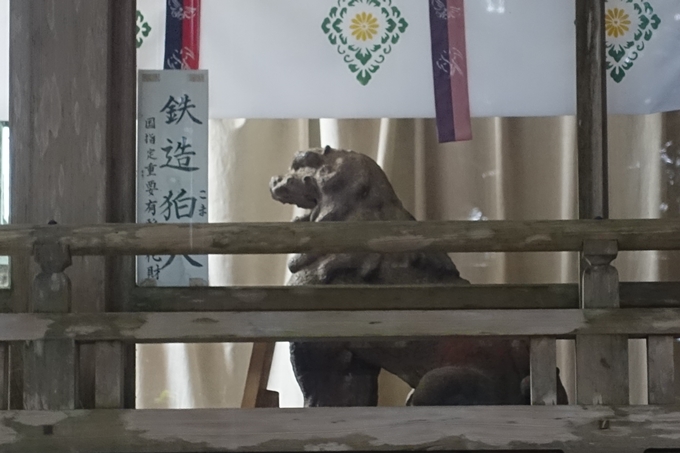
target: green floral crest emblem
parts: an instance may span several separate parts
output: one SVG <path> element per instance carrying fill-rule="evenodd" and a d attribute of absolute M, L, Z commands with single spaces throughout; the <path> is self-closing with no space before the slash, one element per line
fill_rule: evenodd
<path fill-rule="evenodd" d="M 645 43 L 651 40 L 661 21 L 648 1 L 640 0 L 607 0 L 605 18 L 607 65 L 610 77 L 619 84 L 625 77 L 628 71 L 633 67 L 634 63 L 645 49 Z"/>
<path fill-rule="evenodd" d="M 143 14 L 137 9 L 136 16 L 136 47 L 140 48 L 144 42 L 144 38 L 148 37 L 152 29 L 149 23 L 145 19 Z"/>
<path fill-rule="evenodd" d="M 392 4 L 392 0 L 338 0 L 337 6 L 333 7 L 323 22 L 321 27 L 330 42 L 341 56 L 351 72 L 356 75 L 356 79 L 363 85 L 367 85 L 398 42 L 408 27 L 407 22 L 398 8 Z"/>

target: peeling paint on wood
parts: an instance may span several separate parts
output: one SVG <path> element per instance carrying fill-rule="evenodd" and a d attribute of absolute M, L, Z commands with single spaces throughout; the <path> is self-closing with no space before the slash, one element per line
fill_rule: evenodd
<path fill-rule="evenodd" d="M 124 345 L 119 342 L 97 342 L 95 345 L 95 407 L 105 409 L 123 408 L 124 386 L 123 374 L 121 372 L 124 362 Z"/>
<path fill-rule="evenodd" d="M 69 246 L 74 255 L 213 254 L 249 254 L 375 252 L 376 248 L 386 252 L 401 252 L 408 250 L 458 252 L 504 252 L 581 251 L 584 240 L 616 241 L 620 250 L 680 250 L 680 223 L 671 219 L 613 220 L 502 221 L 346 222 L 245 223 L 177 224 L 112 224 L 50 227 L 9 225 L 0 227 L 0 254 L 14 255 L 28 253 L 36 240 L 55 240 Z"/>
<path fill-rule="evenodd" d="M 73 339 L 42 339 L 34 341 L 29 341 L 24 344 L 23 371 L 24 384 L 23 403 L 24 408 L 30 410 L 62 410 L 75 409 L 77 397 L 77 354 L 76 345 Z M 40 272 L 34 278 L 31 294 L 31 309 L 38 314 L 43 313 L 67 313 L 71 306 L 71 282 L 64 272 L 71 263 L 71 258 L 68 247 L 54 242 L 37 244 L 35 248 L 35 259 L 40 268 Z"/>
<path fill-rule="evenodd" d="M 629 403 L 628 354 L 628 338 L 624 335 L 593 335 L 583 334 L 576 337 L 577 401 L 580 404 L 624 405 Z M 618 249 L 615 241 L 586 241 L 584 245 L 584 268 L 582 278 L 582 309 L 599 309 L 604 308 L 619 309 L 619 287 L 618 270 L 610 264 L 617 257 Z"/>
<path fill-rule="evenodd" d="M 647 338 L 648 378 L 648 398 L 649 404 L 656 405 L 674 405 L 676 400 L 675 393 L 675 372 L 674 347 L 675 339 L 671 336 L 651 336 Z"/>
<path fill-rule="evenodd" d="M 76 313 L 63 314 L 51 313 L 0 314 L 0 341 L 26 341 L 44 339 L 73 339 L 81 341 L 174 342 L 203 342 L 314 339 L 333 339 L 348 338 L 400 340 L 408 337 L 463 336 L 546 336 L 571 339 L 576 335 L 624 335 L 634 337 L 650 335 L 680 335 L 680 309 L 602 309 L 530 310 L 423 310 L 369 311 L 225 312 L 111 313 L 94 314 Z"/>
<path fill-rule="evenodd" d="M 368 245 L 372 251 L 385 253 L 386 252 L 395 252 L 399 253 L 404 252 L 419 251 L 431 245 L 434 240 L 422 237 L 414 236 L 405 236 L 403 237 L 387 237 L 369 240 Z"/>
<path fill-rule="evenodd" d="M 45 225 L 51 218 L 62 224 L 74 223 L 135 222 L 135 123 L 136 97 L 135 0 L 23 0 L 10 2 L 11 78 L 10 122 L 12 126 L 12 223 Z M 128 257 L 116 258 L 87 257 L 75 259 L 69 274 L 73 279 L 73 311 L 93 312 L 113 308 L 107 299 L 122 303 L 133 285 L 133 261 Z M 30 282 L 36 267 L 21 257 L 12 257 L 13 298 L 15 311 L 25 311 L 31 296 Z M 84 394 L 95 383 L 86 345 L 79 349 L 84 358 L 80 376 L 82 401 L 89 405 L 94 396 Z M 29 235 L 21 253 L 30 253 L 31 243 L 50 241 L 50 227 L 45 227 L 46 234 Z M 13 364 L 13 380 L 20 379 L 21 362 Z M 21 398 L 19 392 L 13 390 L 13 399 Z M 12 354 L 14 362 L 20 354 Z"/>
<path fill-rule="evenodd" d="M 556 363 L 556 342 L 555 338 L 540 337 L 538 338 L 532 338 L 530 344 L 530 373 L 531 405 L 553 405 L 557 404 L 557 386 Z"/>
<path fill-rule="evenodd" d="M 677 409 L 647 406 L 621 408 L 564 406 L 478 407 L 448 407 L 269 409 L 143 410 L 110 410 L 51 412 L 0 412 L 0 443 L 3 453 L 24 453 L 47 450 L 52 453 L 81 452 L 136 453 L 141 451 L 158 453 L 232 451 L 283 452 L 318 451 L 386 451 L 552 449 L 573 452 L 641 453 L 648 448 L 680 448 L 680 413 Z M 601 429 L 604 421 L 608 429 Z"/>

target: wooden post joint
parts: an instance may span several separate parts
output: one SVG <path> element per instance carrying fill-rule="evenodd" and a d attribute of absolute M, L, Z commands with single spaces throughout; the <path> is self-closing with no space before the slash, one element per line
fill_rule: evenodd
<path fill-rule="evenodd" d="M 617 269 L 611 264 L 618 254 L 618 243 L 614 240 L 597 241 L 593 240 L 586 240 L 583 245 L 583 256 L 585 263 L 582 276 L 581 301 L 581 308 L 618 308 L 620 304 L 619 291 L 619 278 Z"/>
<path fill-rule="evenodd" d="M 69 246 L 56 241 L 37 242 L 34 246 L 33 251 L 33 255 L 36 262 L 40 267 L 43 274 L 56 274 L 63 273 L 72 264 L 72 260 Z"/>
<path fill-rule="evenodd" d="M 76 390 L 78 361 L 77 348 L 73 340 L 42 340 L 26 342 L 24 346 L 24 377 L 24 410 L 75 410 L 77 394 Z M 66 313 L 71 311 L 71 281 L 64 272 L 71 264 L 70 248 L 53 239 L 40 239 L 33 246 L 33 256 L 41 271 L 34 277 L 31 290 L 30 311 L 37 313 Z"/>
<path fill-rule="evenodd" d="M 607 266 L 618 256 L 618 242 L 615 240 L 586 240 L 583 244 L 583 255 L 587 262 L 592 266 Z"/>
<path fill-rule="evenodd" d="M 624 405 L 629 403 L 628 372 L 628 338 L 624 335 L 576 335 L 577 382 L 577 404 L 614 405 Z M 586 309 L 618 308 L 620 304 L 619 293 L 619 279 L 617 269 L 611 264 L 618 254 L 618 242 L 613 240 L 604 241 L 585 241 L 583 245 L 583 258 L 584 266 L 581 282 L 581 308 Z M 604 420 L 599 429 L 607 429 L 609 422 Z"/>
<path fill-rule="evenodd" d="M 40 267 L 40 271 L 34 278 L 33 284 L 32 311 L 45 313 L 54 312 L 69 312 L 71 307 L 71 281 L 64 272 L 72 263 L 71 254 L 68 246 L 55 241 L 36 242 L 33 251 L 34 259 Z"/>

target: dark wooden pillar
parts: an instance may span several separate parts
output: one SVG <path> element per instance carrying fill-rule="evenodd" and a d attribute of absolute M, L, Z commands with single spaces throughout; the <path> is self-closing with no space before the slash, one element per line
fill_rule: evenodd
<path fill-rule="evenodd" d="M 577 105 L 578 139 L 578 194 L 580 219 L 609 218 L 608 180 L 607 107 L 607 85 L 605 47 L 605 0 L 576 0 Z M 627 337 L 618 335 L 576 335 L 577 386 L 577 404 L 625 405 L 629 402 L 628 377 L 628 358 Z M 581 309 L 619 308 L 619 283 L 617 270 L 609 263 L 617 256 L 618 248 L 616 241 L 585 242 L 581 258 Z"/>
<path fill-rule="evenodd" d="M 46 224 L 51 220 L 64 224 L 119 222 L 133 222 L 135 218 L 135 90 L 136 70 L 135 47 L 135 0 L 12 0 L 10 8 L 10 76 L 11 180 L 11 222 L 15 224 Z M 107 310 L 124 310 L 130 290 L 134 284 L 133 258 L 74 257 L 72 266 L 66 271 L 72 282 L 72 312 L 99 312 Z M 30 311 L 31 282 L 38 269 L 31 257 L 13 257 L 12 264 L 13 309 L 18 312 Z M 79 403 L 86 408 L 94 405 L 95 345 L 79 345 L 80 367 Z M 12 407 L 17 408 L 22 394 L 21 359 L 13 347 L 12 360 Z M 134 386 L 134 368 L 127 367 L 126 380 Z"/>
<path fill-rule="evenodd" d="M 576 0 L 577 113 L 578 181 L 578 197 L 579 219 L 608 218 L 609 214 L 608 191 L 608 161 L 606 71 L 604 14 L 605 8 L 605 0 Z"/>

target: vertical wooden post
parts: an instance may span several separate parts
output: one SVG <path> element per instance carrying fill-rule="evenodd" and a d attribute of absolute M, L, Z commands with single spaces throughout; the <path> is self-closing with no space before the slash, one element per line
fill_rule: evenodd
<path fill-rule="evenodd" d="M 10 95 L 12 224 L 42 224 L 52 219 L 60 223 L 81 224 L 120 222 L 134 222 L 136 153 L 135 148 L 135 101 L 136 93 L 135 0 L 10 0 Z M 125 301 L 134 284 L 134 257 L 105 257 L 74 257 L 69 273 L 73 281 L 73 312 L 121 311 L 125 309 Z M 12 303 L 14 312 L 25 312 L 32 297 L 31 278 L 37 270 L 30 260 L 17 256 L 12 261 Z M 79 403 L 86 408 L 94 407 L 96 350 L 94 344 L 82 344 L 80 349 Z M 125 373 L 128 405 L 134 405 L 134 345 L 126 349 L 126 370 L 120 369 L 116 373 Z M 20 410 L 22 362 L 12 353 L 12 407 Z"/>
<path fill-rule="evenodd" d="M 674 345 L 675 339 L 671 336 L 651 336 L 647 338 L 648 354 L 648 403 L 651 405 L 671 405 L 675 404 L 675 368 Z"/>
<path fill-rule="evenodd" d="M 275 343 L 269 342 L 259 342 L 253 344 L 252 353 L 245 385 L 241 408 L 270 407 L 278 407 L 278 393 L 266 389 L 268 382 L 274 353 Z"/>
<path fill-rule="evenodd" d="M 124 377 L 120 370 L 123 369 L 125 358 L 125 345 L 120 342 L 112 341 L 110 342 L 97 342 L 95 345 L 95 408 L 100 409 L 112 409 L 124 407 Z"/>
<path fill-rule="evenodd" d="M 618 254 L 618 246 L 616 241 L 585 241 L 583 248 L 583 254 L 584 260 L 587 264 L 582 275 L 581 296 L 582 308 L 619 308 L 619 284 L 618 271 L 611 264 Z"/>
<path fill-rule="evenodd" d="M 608 200 L 607 115 L 605 36 L 605 0 L 576 0 L 577 105 L 579 214 L 580 219 L 609 218 Z M 623 336 L 579 335 L 576 339 L 577 373 L 577 404 L 628 404 L 628 357 L 627 338 Z M 617 270 L 610 264 L 618 252 L 616 242 L 594 242 L 585 244 L 581 262 L 581 308 L 614 308 L 619 306 Z"/>
<path fill-rule="evenodd" d="M 628 370 L 628 337 L 620 335 L 576 335 L 577 374 L 577 404 L 627 405 L 629 401 Z M 610 264 L 617 254 L 618 249 L 616 241 L 597 241 L 584 243 L 584 258 L 588 266 L 583 272 L 582 279 L 581 308 L 619 308 L 619 282 L 617 270 Z"/>
<path fill-rule="evenodd" d="M 136 171 L 137 165 L 136 136 L 137 56 L 135 38 L 137 0 L 109 0 L 111 57 L 110 74 L 110 101 L 108 115 L 108 147 L 107 166 L 109 175 L 107 196 L 107 223 L 134 223 L 136 219 Z M 135 284 L 135 256 L 118 256 L 106 258 L 105 295 L 105 311 L 129 311 L 130 300 Z M 110 360 L 116 368 L 108 368 L 115 381 L 122 380 L 123 401 L 120 407 L 134 408 L 136 396 L 136 345 L 119 343 L 110 346 Z M 119 349 L 122 351 L 122 363 L 118 359 Z M 101 349 L 95 353 L 100 357 L 104 353 Z"/>
<path fill-rule="evenodd" d="M 530 383 L 531 405 L 553 405 L 557 404 L 557 384 L 556 361 L 556 338 L 540 337 L 531 339 L 530 348 Z"/>
<path fill-rule="evenodd" d="M 9 410 L 9 345 L 6 343 L 0 343 L 0 410 Z"/>
<path fill-rule="evenodd" d="M 576 0 L 576 13 L 577 127 L 579 219 L 608 218 L 609 214 L 608 199 L 607 117 L 605 34 L 605 0 Z"/>
<path fill-rule="evenodd" d="M 77 397 L 76 380 L 77 354 L 75 340 L 41 340 L 24 343 L 24 409 L 29 410 L 66 410 L 75 409 Z M 71 258 L 68 248 L 57 243 L 37 244 L 34 253 L 35 258 L 40 267 L 40 272 L 34 278 L 31 303 L 31 311 L 39 313 L 69 312 L 71 304 L 71 284 L 69 278 L 64 274 L 64 270 L 71 265 Z"/>

